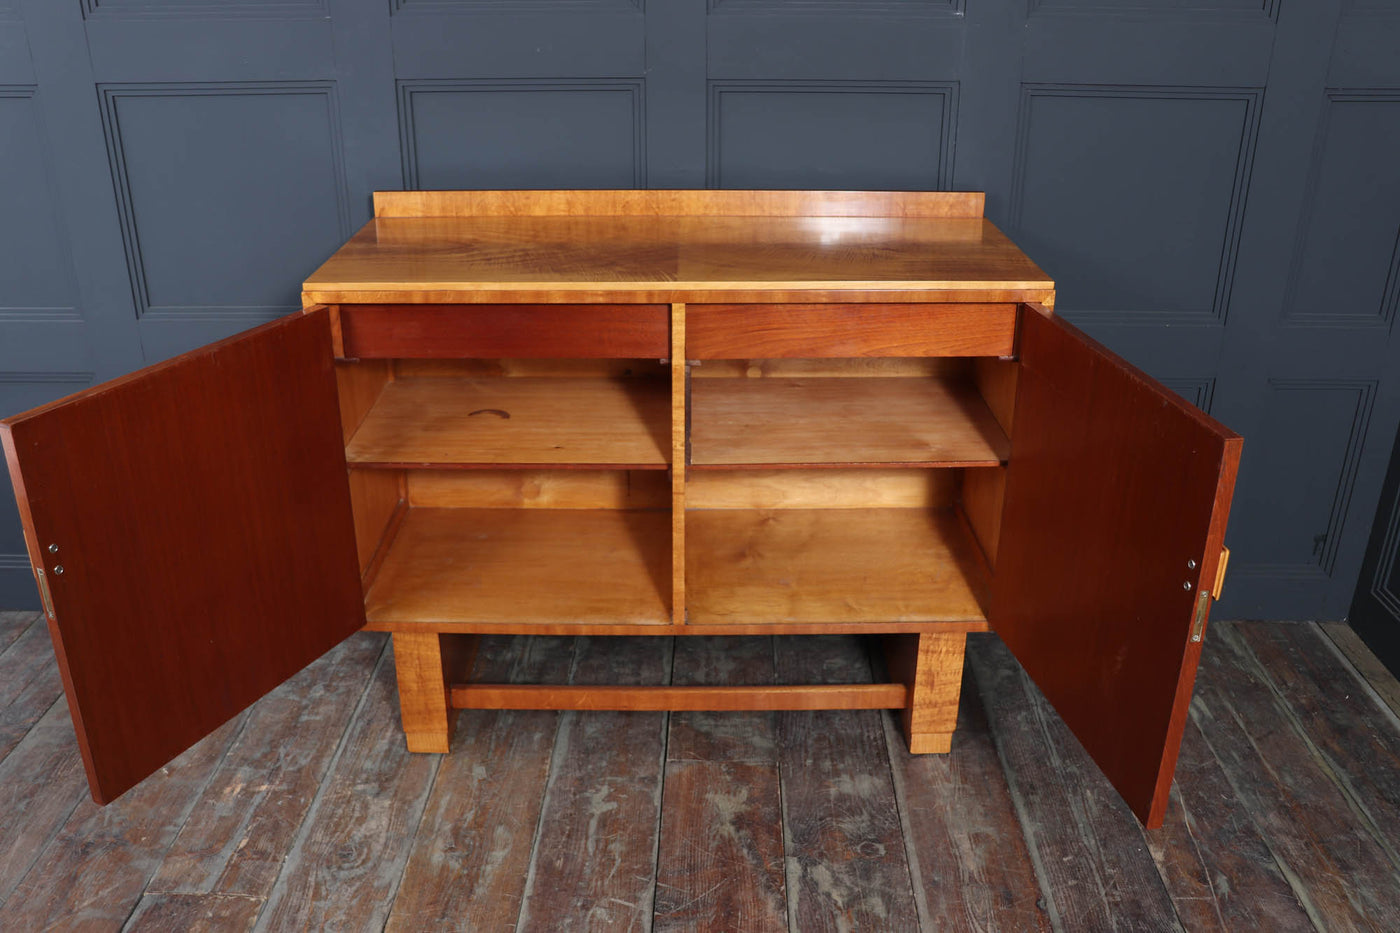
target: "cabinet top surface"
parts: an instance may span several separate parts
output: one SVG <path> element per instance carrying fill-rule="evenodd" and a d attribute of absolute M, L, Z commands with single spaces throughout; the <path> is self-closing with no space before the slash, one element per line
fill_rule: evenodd
<path fill-rule="evenodd" d="M 324 302 L 463 301 L 627 301 L 781 300 L 871 300 L 884 296 L 906 300 L 1044 300 L 1054 283 L 994 225 L 978 217 L 630 215 L 558 214 L 378 217 L 367 224 L 304 283 L 307 300 Z"/>

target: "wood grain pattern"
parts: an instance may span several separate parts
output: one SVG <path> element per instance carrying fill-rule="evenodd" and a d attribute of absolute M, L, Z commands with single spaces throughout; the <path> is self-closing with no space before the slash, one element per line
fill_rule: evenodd
<path fill-rule="evenodd" d="M 938 380 L 903 378 L 833 379 L 696 379 L 692 389 L 691 463 L 696 467 L 719 466 L 902 464 L 926 466 L 997 466 L 1009 456 L 1009 444 L 986 406 L 971 386 Z"/>
<path fill-rule="evenodd" d="M 328 328 L 322 312 L 294 315 L 0 423 L 0 432 L 18 495 L 31 561 L 48 569 L 57 617 L 52 632 L 94 798 L 108 802 L 361 626 L 363 609 Z"/>
<path fill-rule="evenodd" d="M 406 470 L 408 503 L 411 507 L 430 508 L 624 509 L 665 509 L 670 506 L 672 494 L 670 477 L 660 471 L 562 470 L 482 470 L 465 471 Z"/>
<path fill-rule="evenodd" d="M 657 841 L 665 752 L 665 714 L 613 712 L 564 713 L 555 745 L 555 753 L 517 930 L 554 932 L 587 929 L 643 929 L 651 920 L 655 887 Z M 669 672 L 670 640 L 649 638 L 588 638 L 578 641 L 572 684 L 630 684 L 666 682 Z"/>
<path fill-rule="evenodd" d="M 502 215 L 498 216 L 381 218 L 370 221 L 303 283 L 303 301 L 336 304 L 469 303 L 626 303 L 894 301 L 1017 302 L 1053 293 L 1054 283 L 992 224 L 979 218 L 814 217 Z"/>
<path fill-rule="evenodd" d="M 684 351 L 686 340 L 686 307 L 682 304 L 673 304 L 670 309 L 670 412 L 671 446 L 669 455 L 671 488 L 671 538 L 670 545 L 671 567 L 671 597 L 672 623 L 685 624 L 687 614 L 686 605 L 685 518 L 687 487 L 687 465 L 689 461 L 689 369 Z"/>
<path fill-rule="evenodd" d="M 445 641 L 472 638 L 464 635 L 443 635 L 430 631 L 413 632 L 399 630 L 393 634 L 393 651 L 402 730 L 408 751 L 420 753 L 445 753 L 449 751 L 453 715 L 447 685 L 448 651 Z"/>
<path fill-rule="evenodd" d="M 1020 369 L 1017 361 L 980 358 L 972 361 L 973 377 L 979 393 L 1006 434 L 1010 435 L 1014 422 L 1016 387 Z"/>
<path fill-rule="evenodd" d="M 981 217 L 986 194 L 979 192 L 795 191 L 681 189 L 603 190 L 427 191 L 375 191 L 374 195 L 375 217 L 527 215 L 708 215 L 741 216 L 791 215 L 810 216 L 872 216 Z"/>
<path fill-rule="evenodd" d="M 688 476 L 686 486 L 686 505 L 693 509 L 930 508 L 951 508 L 956 504 L 959 482 L 965 471 L 954 469 L 924 470 L 865 468 L 848 470 L 831 468 L 818 470 L 771 469 L 763 470 L 694 471 Z M 979 469 L 965 472 L 973 475 L 988 471 Z"/>
<path fill-rule="evenodd" d="M 1145 835 L 1128 805 L 1113 790 L 1045 698 L 1030 681 L 1000 639 L 985 636 L 969 639 L 967 658 L 989 718 L 1017 814 L 1040 879 L 1050 921 L 1055 928 L 1069 930 L 1180 930 L 1175 910 L 1147 848 Z"/>
<path fill-rule="evenodd" d="M 372 629 L 413 631 L 442 622 L 504 622 L 529 625 L 555 623 L 643 624 L 668 622 L 670 516 L 666 513 L 609 510 L 468 509 L 410 509 L 365 602 L 366 616 Z"/>
<path fill-rule="evenodd" d="M 122 929 L 124 933 L 162 933 L 177 929 L 184 933 L 237 933 L 241 931 L 251 931 L 263 906 L 263 899 L 239 895 L 211 894 L 148 894 L 143 896 Z"/>
<path fill-rule="evenodd" d="M 871 710 L 779 713 L 787 888 L 791 928 L 803 931 L 912 930 L 919 926 L 884 740 L 883 714 Z M 870 665 L 861 641 L 850 638 L 779 639 L 776 671 L 781 682 L 864 682 L 870 680 Z"/>
<path fill-rule="evenodd" d="M 367 685 L 367 677 L 385 648 L 385 635 L 359 633 L 346 640 L 255 704 L 179 830 L 146 888 L 147 894 L 190 895 L 235 894 L 264 900 L 271 893 L 300 824 L 309 811 Z"/>
<path fill-rule="evenodd" d="M 397 379 L 426 378 L 481 378 L 485 377 L 582 378 L 602 379 L 619 378 L 651 378 L 662 382 L 669 378 L 669 361 L 654 359 L 571 359 L 526 357 L 485 359 L 467 358 L 442 359 L 404 358 L 392 361 Z"/>
<path fill-rule="evenodd" d="M 830 509 L 753 511 L 723 510 L 688 512 L 688 575 L 690 618 L 693 623 L 814 622 L 976 621 L 983 618 L 984 573 L 972 553 L 976 546 L 950 513 L 899 509 L 843 510 Z"/>
<path fill-rule="evenodd" d="M 1023 313 L 1016 410 L 989 620 L 1112 782 L 1147 826 L 1158 827 L 1163 816 L 1202 643 L 1188 640 L 1200 587 L 1213 582 L 1241 448 L 1240 438 L 1063 321 L 1028 307 Z"/>
<path fill-rule="evenodd" d="M 690 304 L 687 314 L 686 357 L 692 359 L 858 357 L 920 357 L 1006 355 L 1013 353 L 1017 310 L 1014 304 L 985 305 L 965 304 L 839 304 Z"/>
<path fill-rule="evenodd" d="M 393 670 L 386 654 L 381 654 L 336 761 L 324 779 L 321 793 L 300 827 L 259 921 L 268 930 L 382 930 L 423 815 L 427 800 L 441 757 L 408 753 L 397 733 L 397 712 L 393 699 Z"/>
<path fill-rule="evenodd" d="M 579 687 L 474 683 L 455 685 L 451 690 L 452 705 L 460 709 L 538 709 L 648 711 L 692 710 L 723 711 L 903 708 L 909 701 L 910 690 L 903 684 L 740 686 L 711 685 L 667 686 L 627 686 L 611 685 Z"/>
<path fill-rule="evenodd" d="M 509 357 L 598 358 L 664 357 L 668 355 L 668 307 L 662 304 L 522 305 L 484 305 L 366 304 L 344 306 L 341 315 L 346 355 L 358 358 L 496 358 Z"/>
<path fill-rule="evenodd" d="M 557 713 L 533 711 L 466 711 L 459 716 L 455 751 L 442 759 L 385 928 L 392 933 L 421 933 L 425 930 L 507 930 L 515 928 L 525 887 L 560 717 Z M 566 682 L 573 657 L 573 640 L 526 637 L 483 638 L 472 678 L 499 681 L 534 682 Z"/>
<path fill-rule="evenodd" d="M 778 769 L 774 765 L 728 761 L 669 761 L 666 770 L 652 931 L 703 930 L 721 923 L 726 931 L 782 931 L 787 929 L 784 855 Z"/>
<path fill-rule="evenodd" d="M 955 753 L 948 755 L 909 755 L 891 718 L 885 718 L 885 735 L 898 807 L 903 819 L 904 838 L 922 930 L 1013 931 L 1049 931 L 1051 927 L 1037 876 L 1010 794 L 983 706 L 968 671 L 964 671 L 964 687 L 957 717 Z"/>
<path fill-rule="evenodd" d="M 666 384 L 642 379 L 568 379 L 526 378 L 438 379 L 399 379 L 388 386 L 346 448 L 346 459 L 354 466 L 409 468 L 485 465 L 591 465 L 627 469 L 666 469 L 670 445 L 668 393 Z"/>
<path fill-rule="evenodd" d="M 950 750 L 954 731 L 957 724 L 966 635 L 925 633 L 918 635 L 890 635 L 884 637 L 886 663 L 894 680 L 906 686 L 908 697 L 899 717 L 910 754 L 946 753 Z"/>
<path fill-rule="evenodd" d="M 1400 718 L 1400 684 L 1348 624 L 1339 622 L 1325 622 L 1320 625 L 1322 632 L 1333 642 L 1337 649 L 1348 661 L 1358 677 L 1374 691 L 1380 702 L 1387 706 Z"/>
<path fill-rule="evenodd" d="M 999 548 L 1006 479 L 1006 467 L 962 471 L 961 506 L 969 526 L 982 550 L 989 566 L 995 567 Z"/>
<path fill-rule="evenodd" d="M 725 378 L 787 378 L 791 379 L 901 377 L 933 378 L 951 381 L 971 381 L 974 370 L 972 361 L 964 358 L 871 357 L 867 358 L 750 358 L 692 361 L 692 377 L 702 379 Z"/>
<path fill-rule="evenodd" d="M 347 443 L 351 438 L 382 393 L 384 388 L 394 377 L 393 365 L 388 361 L 374 360 L 360 360 L 354 361 L 336 360 L 335 370 L 343 436 Z"/>

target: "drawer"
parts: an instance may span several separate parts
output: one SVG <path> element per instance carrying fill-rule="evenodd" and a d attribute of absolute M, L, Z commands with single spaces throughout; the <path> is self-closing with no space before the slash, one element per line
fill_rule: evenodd
<path fill-rule="evenodd" d="M 686 357 L 692 359 L 863 357 L 1007 356 L 1013 353 L 1017 306 L 1013 303 L 964 303 L 952 304 L 902 303 L 846 304 L 691 304 L 686 308 Z"/>
<path fill-rule="evenodd" d="M 340 325 L 346 358 L 658 358 L 669 357 L 669 305 L 657 304 L 480 305 L 413 305 L 369 304 L 340 306 Z"/>

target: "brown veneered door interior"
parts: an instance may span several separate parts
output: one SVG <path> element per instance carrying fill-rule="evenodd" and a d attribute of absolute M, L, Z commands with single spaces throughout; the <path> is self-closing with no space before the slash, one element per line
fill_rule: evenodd
<path fill-rule="evenodd" d="M 51 599 L 50 628 L 94 800 L 106 804 L 363 625 L 363 610 L 328 325 L 324 311 L 274 322 L 0 423 L 0 431 L 24 522 L 31 560 L 43 568 Z"/>
<path fill-rule="evenodd" d="M 1164 814 L 1202 645 L 1190 639 L 1201 588 L 1213 586 L 1241 448 L 1242 439 L 1065 322 L 1031 305 L 1022 309 L 1019 376 L 1001 531 L 989 621 L 1138 817 L 1150 828 L 1160 825 Z"/>

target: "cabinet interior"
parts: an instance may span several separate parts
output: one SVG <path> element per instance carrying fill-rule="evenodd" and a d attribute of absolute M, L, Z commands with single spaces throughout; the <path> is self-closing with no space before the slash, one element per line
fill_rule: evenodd
<path fill-rule="evenodd" d="M 656 359 L 376 359 L 336 361 L 343 428 L 368 626 L 384 630 L 623 633 L 679 624 L 740 634 L 768 631 L 925 631 L 985 629 L 1015 394 L 1016 363 L 994 357 L 842 359 L 706 359 L 678 367 Z"/>

